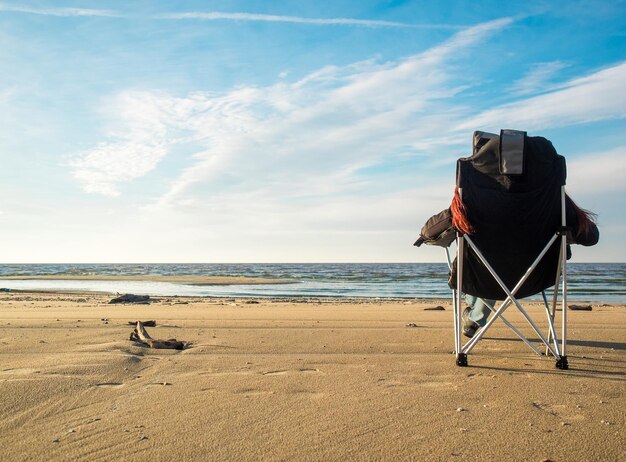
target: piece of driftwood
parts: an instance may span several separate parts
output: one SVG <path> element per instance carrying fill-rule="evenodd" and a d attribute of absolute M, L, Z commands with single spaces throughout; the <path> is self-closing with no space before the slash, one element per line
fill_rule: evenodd
<path fill-rule="evenodd" d="M 143 326 L 146 327 L 156 327 L 157 323 L 157 321 L 155 320 L 150 320 L 146 321 L 140 321 Z M 139 321 L 129 321 L 128 324 L 131 325 L 137 325 L 135 324 Z"/>
<path fill-rule="evenodd" d="M 424 308 L 425 311 L 442 311 L 446 309 L 442 306 L 441 306 L 437 305 L 439 306 L 429 307 Z"/>
<path fill-rule="evenodd" d="M 592 306 L 590 305 L 570 305 L 567 307 L 571 310 L 586 311 L 592 311 Z"/>
<path fill-rule="evenodd" d="M 185 342 L 174 339 L 163 340 L 157 339 L 153 339 L 148 333 L 141 321 L 137 321 L 136 327 L 130 337 L 130 340 L 137 341 L 155 349 L 172 349 L 183 350 L 188 344 Z"/>
<path fill-rule="evenodd" d="M 109 301 L 109 304 L 149 304 L 157 300 L 151 299 L 149 295 L 124 294 Z"/>

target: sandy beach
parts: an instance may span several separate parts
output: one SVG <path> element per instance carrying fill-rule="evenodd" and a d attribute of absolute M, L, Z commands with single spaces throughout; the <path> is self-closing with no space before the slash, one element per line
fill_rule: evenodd
<path fill-rule="evenodd" d="M 101 294 L 12 293 L 0 293 L 0 460 L 9 461 L 125 460 L 130 461 L 283 460 L 287 461 L 374 460 L 424 460 L 611 461 L 626 460 L 625 416 L 626 404 L 626 306 L 593 304 L 593 312 L 570 311 L 569 371 L 556 370 L 552 359 L 535 355 L 499 321 L 470 356 L 468 369 L 454 366 L 451 309 L 449 300 L 307 300 L 261 300 L 164 297 L 151 305 L 109 305 L 110 296 Z M 131 320 L 157 320 L 157 327 L 147 329 L 153 337 L 191 341 L 192 347 L 182 351 L 149 349 L 129 340 Z M 520 317 L 512 311 L 507 317 L 521 326 Z M 424 310 L 437 305 L 445 307 L 444 311 Z"/>

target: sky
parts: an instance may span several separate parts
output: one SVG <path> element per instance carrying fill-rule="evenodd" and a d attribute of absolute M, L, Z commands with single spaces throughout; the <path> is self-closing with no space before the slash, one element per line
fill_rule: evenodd
<path fill-rule="evenodd" d="M 597 213 L 601 239 L 595 248 L 575 247 L 573 262 L 625 262 L 626 256 L 622 235 L 626 230 L 626 3 L 622 1 L 394 1 L 390 0 L 156 1 L 23 1 L 0 1 L 0 231 L 3 263 L 92 262 L 444 262 L 442 249 L 411 246 L 425 220 L 449 205 L 454 190 L 456 159 L 470 155 L 472 132 L 513 128 L 550 139 L 568 163 L 568 192 L 578 204 Z"/>

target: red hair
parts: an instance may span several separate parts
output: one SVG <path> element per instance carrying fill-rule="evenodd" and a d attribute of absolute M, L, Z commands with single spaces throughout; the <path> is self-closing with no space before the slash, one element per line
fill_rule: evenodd
<path fill-rule="evenodd" d="M 475 231 L 472 226 L 467 217 L 467 212 L 465 207 L 461 199 L 459 192 L 458 187 L 455 188 L 454 196 L 450 207 L 452 216 L 452 223 L 455 228 L 460 232 L 464 234 L 471 234 Z"/>
<path fill-rule="evenodd" d="M 565 197 L 566 201 L 566 210 L 570 208 L 574 211 L 577 219 L 578 225 L 575 231 L 575 237 L 586 236 L 590 231 L 592 226 L 596 221 L 597 215 L 591 211 L 580 208 L 566 193 Z"/>

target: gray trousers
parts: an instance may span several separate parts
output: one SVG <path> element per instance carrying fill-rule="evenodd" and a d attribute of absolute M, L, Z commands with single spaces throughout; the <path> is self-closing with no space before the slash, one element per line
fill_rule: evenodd
<path fill-rule="evenodd" d="M 465 294 L 465 298 L 466 302 L 470 308 L 469 319 L 475 322 L 482 327 L 486 324 L 488 318 L 491 313 L 491 311 L 485 303 L 485 302 L 492 306 L 495 304 L 495 300 L 487 299 L 484 300 L 480 298 L 470 295 Z"/>

